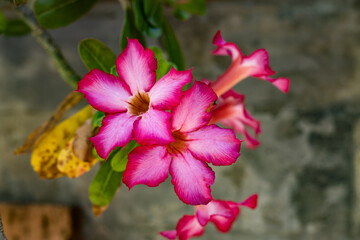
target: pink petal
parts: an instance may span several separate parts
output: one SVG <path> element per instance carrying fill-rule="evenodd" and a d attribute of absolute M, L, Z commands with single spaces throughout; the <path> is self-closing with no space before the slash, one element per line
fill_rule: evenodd
<path fill-rule="evenodd" d="M 171 133 L 170 126 L 170 122 L 169 120 L 171 116 L 169 112 L 162 111 L 151 108 L 146 112 L 142 115 L 141 119 L 134 124 L 134 139 L 140 144 L 152 144 L 165 145 L 174 140 Z"/>
<path fill-rule="evenodd" d="M 211 169 L 206 163 L 195 159 L 190 152 L 186 151 L 176 156 L 173 156 L 173 160 L 170 166 L 170 174 L 172 177 L 172 182 L 174 185 L 175 191 L 179 197 L 184 203 L 194 205 L 206 204 L 212 200 L 211 191 L 210 186 L 214 183 L 215 173 Z"/>
<path fill-rule="evenodd" d="M 258 194 L 254 194 L 252 195 L 244 201 L 240 203 L 239 202 L 239 206 L 245 206 L 251 209 L 255 209 L 257 206 L 258 198 Z"/>
<path fill-rule="evenodd" d="M 154 85 L 156 78 L 157 61 L 154 57 L 154 53 L 149 49 L 144 50 L 143 46 L 139 43 L 137 39 L 128 39 L 128 45 L 119 56 L 116 61 L 117 71 L 120 77 L 127 83 L 130 88 L 132 94 L 136 94 L 137 92 L 144 91 L 146 92 Z"/>
<path fill-rule="evenodd" d="M 123 175 L 123 182 L 131 189 L 134 185 L 139 184 L 143 184 L 152 187 L 158 186 L 162 182 L 168 177 L 169 168 L 171 160 L 171 156 L 167 154 L 166 147 L 162 146 L 139 146 L 134 149 L 128 156 L 128 162 L 126 168 Z"/>
<path fill-rule="evenodd" d="M 232 129 L 224 129 L 219 127 L 215 125 L 209 125 L 201 128 L 193 132 L 187 133 L 188 148 L 196 159 L 208 162 L 218 166 L 223 165 L 231 165 L 236 161 L 240 154 L 239 155 L 241 141 L 237 139 Z"/>
<path fill-rule="evenodd" d="M 132 133 L 134 121 L 136 121 L 136 117 L 131 116 L 126 113 L 120 113 L 118 114 L 110 114 L 105 117 L 102 122 L 102 125 L 98 134 L 95 136 L 89 139 L 93 144 L 98 154 L 101 158 L 106 159 L 109 153 L 116 147 L 122 147 L 126 145 L 132 138 Z"/>
<path fill-rule="evenodd" d="M 235 61 L 237 58 L 242 57 L 242 54 L 238 47 L 233 43 L 228 43 L 222 38 L 221 33 L 219 30 L 215 35 L 213 39 L 213 44 L 218 47 L 212 53 L 215 55 L 219 55 L 223 56 L 226 55 L 230 55 L 232 61 Z"/>
<path fill-rule="evenodd" d="M 246 140 L 245 141 L 246 147 L 250 149 L 254 149 L 258 147 L 261 144 L 259 140 L 255 137 L 251 136 L 247 130 L 244 130 L 243 134 L 244 134 Z"/>
<path fill-rule="evenodd" d="M 245 57 L 244 57 L 240 67 L 244 70 L 243 71 L 247 72 L 247 75 L 250 76 L 256 77 L 273 75 L 275 72 L 270 68 L 269 63 L 269 57 L 267 51 L 264 49 L 259 49 L 255 51 L 249 56 Z"/>
<path fill-rule="evenodd" d="M 209 110 L 211 108 L 211 104 L 218 98 L 211 88 L 205 84 L 197 81 L 196 80 L 191 88 L 184 92 L 184 94 L 180 101 L 179 105 L 173 109 L 172 126 L 172 130 L 180 130 L 183 132 L 193 131 L 207 124 L 211 118 L 211 114 Z"/>
<path fill-rule="evenodd" d="M 290 80 L 286 78 L 278 78 L 274 79 L 269 77 L 260 77 L 264 80 L 266 80 L 270 82 L 276 87 L 280 90 L 285 93 L 288 93 L 290 85 Z"/>
<path fill-rule="evenodd" d="M 98 110 L 108 113 L 114 113 L 126 111 L 127 107 L 127 101 L 130 96 L 130 91 L 128 86 L 119 78 L 115 76 L 101 71 L 102 70 L 94 69 L 84 76 L 84 78 L 78 83 L 78 87 L 77 91 L 83 93 L 85 97 L 88 101 L 91 106 Z"/>
<path fill-rule="evenodd" d="M 151 101 L 151 105 L 156 108 L 164 110 L 171 109 L 179 103 L 180 98 L 182 94 L 182 87 L 191 81 L 193 77 L 191 71 L 192 70 L 182 71 L 178 71 L 172 68 L 165 76 L 158 80 L 152 88 L 149 93 Z"/>
<path fill-rule="evenodd" d="M 233 216 L 233 212 L 229 206 L 227 205 L 225 201 L 219 200 L 213 200 L 206 205 L 202 205 L 196 206 L 196 215 L 199 222 L 202 226 L 205 226 L 208 222 L 209 221 L 211 216 L 219 215 L 227 218 L 231 218 Z"/>
<path fill-rule="evenodd" d="M 200 236 L 203 234 L 204 230 L 203 226 L 201 226 L 194 215 L 184 215 L 179 221 L 176 227 L 177 235 L 179 236 L 179 240 L 187 240 L 191 238 L 191 237 Z"/>
<path fill-rule="evenodd" d="M 219 231 L 224 233 L 228 232 L 231 228 L 236 219 L 240 212 L 240 210 L 239 209 L 235 209 L 233 212 L 233 216 L 229 218 L 223 216 L 217 215 L 211 216 L 210 221 L 213 222 L 216 227 Z"/>
<path fill-rule="evenodd" d="M 175 230 L 167 230 L 169 231 L 164 231 L 159 233 L 164 237 L 170 239 L 168 240 L 173 240 L 177 238 L 177 231 Z"/>

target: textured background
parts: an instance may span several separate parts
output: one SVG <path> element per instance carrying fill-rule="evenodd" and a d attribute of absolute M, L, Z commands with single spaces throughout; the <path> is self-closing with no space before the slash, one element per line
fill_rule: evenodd
<path fill-rule="evenodd" d="M 290 94 L 285 95 L 266 82 L 253 79 L 248 79 L 235 86 L 238 91 L 247 95 L 246 105 L 254 116 L 262 122 L 261 146 L 253 151 L 242 148 L 242 155 L 236 164 L 229 167 L 216 167 L 216 182 L 213 188 L 213 197 L 239 201 L 256 192 L 260 195 L 257 211 L 244 210 L 229 234 L 221 235 L 212 227 L 208 227 L 202 239 L 285 240 L 309 239 L 334 240 L 360 239 L 360 108 L 358 104 L 360 99 L 360 2 L 356 0 L 264 0 L 256 1 L 235 0 L 231 1 L 209 1 L 207 16 L 193 17 L 187 22 L 171 20 L 184 51 L 187 67 L 194 67 L 194 77 L 214 79 L 224 71 L 230 62 L 228 58 L 210 56 L 212 35 L 220 28 L 225 39 L 237 43 L 246 55 L 259 48 L 266 48 L 270 55 L 270 64 L 277 74 L 291 78 Z M 129 192 L 126 187 L 122 187 L 107 211 L 99 218 L 93 217 L 88 196 L 88 187 L 96 169 L 78 179 L 40 180 L 30 166 L 29 155 L 15 157 L 12 151 L 25 140 L 28 133 L 49 117 L 55 107 L 71 89 L 61 79 L 49 58 L 32 37 L 19 38 L 0 38 L 0 201 L 23 203 L 57 203 L 80 207 L 84 213 L 84 239 L 162 239 L 156 232 L 174 228 L 178 219 L 185 213 L 192 214 L 192 207 L 186 206 L 177 199 L 169 180 L 154 189 L 138 185 Z M 122 24 L 123 12 L 119 4 L 110 1 L 99 4 L 87 15 L 74 24 L 51 32 L 69 61 L 82 76 L 87 72 L 77 52 L 77 43 L 84 38 L 94 37 L 103 41 L 119 54 L 118 40 Z"/>

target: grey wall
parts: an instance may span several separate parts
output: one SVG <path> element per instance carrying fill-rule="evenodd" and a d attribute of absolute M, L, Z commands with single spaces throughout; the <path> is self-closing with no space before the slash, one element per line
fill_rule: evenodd
<path fill-rule="evenodd" d="M 211 39 L 219 28 L 225 39 L 237 43 L 246 55 L 259 48 L 266 48 L 269 52 L 271 65 L 278 73 L 291 79 L 290 93 L 285 95 L 266 82 L 254 79 L 247 79 L 236 86 L 236 90 L 247 95 L 247 106 L 253 115 L 262 121 L 261 147 L 253 151 L 242 148 L 242 154 L 237 163 L 228 167 L 214 167 L 216 174 L 216 182 L 213 186 L 213 197 L 240 201 L 256 191 L 259 195 L 259 206 L 256 211 L 244 210 L 229 234 L 222 235 L 212 227 L 208 227 L 202 239 L 285 240 L 309 239 L 326 240 L 359 239 L 360 217 L 360 165 L 360 109 L 358 105 L 360 98 L 360 24 L 359 20 L 360 2 L 356 0 L 310 0 L 234 1 L 209 1 L 208 14 L 202 17 L 193 17 L 187 22 L 172 21 L 184 51 L 187 67 L 194 67 L 194 77 L 214 79 L 225 70 L 229 63 L 227 58 L 211 56 Z M 0 38 L 0 201 L 13 202 L 50 202 L 78 206 L 85 211 L 85 239 L 162 239 L 156 232 L 174 228 L 178 219 L 184 214 L 191 214 L 194 210 L 178 201 L 169 180 L 154 189 L 138 185 L 129 192 L 125 186 L 120 189 L 107 212 L 98 218 L 92 216 L 87 190 L 96 169 L 78 179 L 40 180 L 30 166 L 29 155 L 15 157 L 12 151 L 25 140 L 28 133 L 49 117 L 54 108 L 71 89 L 62 80 L 42 48 L 30 36 L 21 38 Z M 67 58 L 82 75 L 87 72 L 77 53 L 77 43 L 85 37 L 95 37 L 106 43 L 118 54 L 119 50 L 118 40 L 122 25 L 123 13 L 117 2 L 105 2 L 96 6 L 89 14 L 70 26 L 51 31 Z"/>

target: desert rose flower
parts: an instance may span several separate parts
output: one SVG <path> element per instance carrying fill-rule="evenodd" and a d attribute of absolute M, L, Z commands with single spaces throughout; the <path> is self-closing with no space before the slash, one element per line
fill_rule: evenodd
<path fill-rule="evenodd" d="M 260 122 L 252 117 L 245 107 L 244 100 L 245 100 L 245 96 L 236 92 L 232 90 L 229 90 L 220 97 L 219 97 L 217 106 L 214 108 L 212 117 L 209 123 L 219 123 L 225 126 L 232 128 L 236 132 L 243 135 L 245 138 L 245 143 L 247 148 L 253 149 L 259 146 L 258 135 L 261 131 Z M 248 130 L 253 129 L 253 134 Z"/>
<path fill-rule="evenodd" d="M 239 155 L 241 141 L 237 139 L 234 133 L 231 129 L 223 129 L 215 125 L 208 125 L 211 115 L 211 105 L 218 98 L 210 87 L 203 83 L 195 81 L 194 85 L 191 88 L 184 92 L 179 104 L 172 110 L 171 125 L 172 137 L 176 140 L 166 145 L 143 145 L 136 148 L 129 154 L 127 166 L 123 176 L 123 182 L 130 188 L 137 184 L 144 184 L 151 187 L 157 186 L 167 178 L 170 171 L 175 191 L 179 197 L 184 203 L 193 205 L 206 204 L 212 200 L 210 187 L 214 182 L 214 173 L 207 163 L 211 163 L 216 166 L 229 165 L 235 162 Z"/>
<path fill-rule="evenodd" d="M 144 47 L 135 39 L 128 39 L 128 45 L 116 60 L 116 66 L 119 77 L 104 72 L 100 70 L 95 69 L 91 71 L 79 82 L 77 91 L 83 93 L 90 105 L 106 114 L 98 134 L 90 139 L 97 151 L 100 157 L 106 159 L 111 150 L 118 146 L 122 147 L 126 145 L 131 139 L 135 139 L 138 143 L 157 144 L 166 144 L 174 140 L 170 128 L 170 113 L 166 111 L 177 105 L 182 94 L 181 90 L 183 86 L 192 80 L 192 75 L 190 70 L 184 71 L 179 71 L 172 69 L 163 77 L 156 82 L 156 76 L 157 62 L 152 51 Z"/>
<path fill-rule="evenodd" d="M 177 239 L 182 240 L 187 240 L 193 237 L 200 236 L 204 233 L 204 227 L 209 223 L 207 222 L 212 222 L 220 232 L 226 233 L 230 230 L 234 222 L 240 213 L 240 207 L 246 207 L 254 210 L 257 206 L 258 195 L 254 194 L 244 201 L 242 202 L 238 202 L 219 200 L 213 200 L 206 205 L 201 205 L 195 206 L 195 215 L 184 215 L 179 221 L 177 225 L 175 230 L 164 231 L 159 234 L 171 240 Z"/>
<path fill-rule="evenodd" d="M 226 42 L 222 37 L 219 30 L 213 38 L 213 43 L 217 48 L 213 52 L 214 55 L 229 55 L 232 60 L 230 67 L 214 82 L 212 86 L 217 95 L 220 96 L 229 90 L 239 82 L 248 77 L 255 77 L 264 80 L 268 81 L 284 93 L 288 92 L 290 83 L 289 79 L 285 78 L 271 78 L 270 76 L 274 75 L 275 71 L 272 70 L 269 65 L 268 54 L 265 49 L 261 49 L 257 50 L 248 56 L 243 55 L 239 48 L 235 44 L 230 42 Z"/>

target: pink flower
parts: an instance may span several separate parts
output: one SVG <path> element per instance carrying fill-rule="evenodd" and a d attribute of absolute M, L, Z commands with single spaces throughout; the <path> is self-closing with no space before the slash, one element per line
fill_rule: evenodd
<path fill-rule="evenodd" d="M 219 30 L 214 37 L 213 42 L 217 47 L 213 52 L 214 55 L 228 55 L 232 58 L 232 63 L 228 69 L 214 82 L 212 86 L 217 95 L 220 96 L 229 90 L 239 82 L 246 78 L 250 76 L 258 78 L 269 81 L 271 83 L 284 93 L 288 93 L 290 83 L 289 79 L 285 78 L 274 78 L 268 77 L 276 73 L 269 67 L 268 52 L 264 49 L 259 49 L 254 52 L 249 56 L 243 55 L 239 49 L 235 44 L 230 42 L 228 44 L 222 37 Z"/>
<path fill-rule="evenodd" d="M 144 184 L 151 187 L 157 186 L 167 178 L 169 172 L 172 177 L 172 181 L 176 193 L 183 202 L 194 205 L 205 204 L 212 200 L 210 187 L 214 182 L 214 173 L 207 163 L 211 163 L 216 166 L 233 164 L 239 155 L 241 141 L 237 139 L 233 131 L 229 129 L 223 129 L 214 125 L 207 125 L 211 117 L 210 106 L 218 98 L 210 87 L 203 83 L 195 81 L 194 85 L 188 90 L 184 92 L 179 104 L 172 111 L 171 125 L 172 137 L 176 140 L 166 145 L 153 145 L 149 146 L 143 145 L 136 148 L 129 154 L 127 166 L 123 176 L 123 181 L 130 189 L 137 184 Z"/>
<path fill-rule="evenodd" d="M 161 235 L 169 239 L 173 240 L 177 238 L 180 240 L 186 240 L 196 236 L 201 236 L 204 231 L 204 227 L 209 223 L 207 222 L 212 222 L 220 232 L 226 233 L 231 229 L 232 225 L 240 213 L 240 207 L 244 206 L 254 210 L 257 206 L 258 195 L 254 194 L 244 201 L 242 202 L 236 202 L 220 200 L 213 200 L 206 205 L 201 205 L 195 206 L 195 215 L 184 215 L 179 221 L 176 227 L 176 230 L 172 230 L 160 232 Z"/>
<path fill-rule="evenodd" d="M 192 80 L 191 70 L 183 71 L 179 71 L 172 69 L 163 77 L 156 82 L 156 76 L 157 62 L 154 57 L 154 53 L 149 49 L 144 49 L 137 39 L 128 39 L 128 45 L 116 60 L 116 66 L 119 77 L 95 69 L 89 72 L 78 84 L 78 92 L 82 92 L 91 106 L 100 111 L 104 112 L 107 116 L 103 119 L 102 126 L 98 134 L 90 139 L 97 151 L 100 157 L 106 159 L 109 153 L 117 146 L 125 146 L 133 137 L 138 143 L 157 144 L 166 144 L 174 140 L 171 134 L 170 127 L 170 113 L 165 111 L 175 107 L 178 103 L 182 94 L 181 90 L 183 86 Z"/>
<path fill-rule="evenodd" d="M 236 132 L 244 135 L 245 139 L 246 147 L 252 149 L 257 147 L 261 144 L 258 140 L 258 135 L 261 131 L 260 122 L 252 117 L 250 113 L 246 109 L 244 104 L 245 96 L 236 92 L 232 90 L 229 90 L 221 96 L 218 100 L 218 105 L 214 108 L 212 117 L 209 123 L 220 123 L 225 126 L 232 128 Z M 253 129 L 254 135 L 252 136 L 248 129 L 248 128 Z"/>

